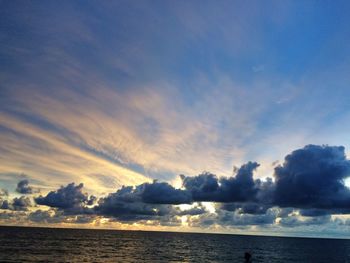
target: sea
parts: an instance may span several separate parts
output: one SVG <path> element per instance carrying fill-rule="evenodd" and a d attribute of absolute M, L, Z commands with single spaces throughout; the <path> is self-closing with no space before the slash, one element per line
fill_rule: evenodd
<path fill-rule="evenodd" d="M 215 234 L 187 233 L 161 232 L 130 231 L 69 229 L 14 227 L 0 227 L 0 262 L 127 262 L 244 262 L 244 252 L 252 253 L 253 262 L 350 262 L 350 240 L 342 239 L 326 239 L 254 236 Z"/>

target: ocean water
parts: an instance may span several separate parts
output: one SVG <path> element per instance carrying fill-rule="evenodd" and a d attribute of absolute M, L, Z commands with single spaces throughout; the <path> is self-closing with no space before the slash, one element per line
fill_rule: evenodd
<path fill-rule="evenodd" d="M 139 262 L 244 262 L 244 251 L 250 251 L 253 255 L 253 262 L 350 262 L 350 240 L 332 239 L 297 238 L 248 236 L 210 234 L 175 233 L 159 232 L 123 231 L 37 228 L 0 227 L 0 262 Z"/>

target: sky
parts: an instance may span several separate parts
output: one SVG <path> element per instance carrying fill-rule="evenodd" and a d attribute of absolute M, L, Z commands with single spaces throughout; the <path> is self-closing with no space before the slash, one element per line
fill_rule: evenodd
<path fill-rule="evenodd" d="M 139 1 L 35 1 L 0 0 L 0 189 L 0 225 L 14 225 L 161 230 L 303 236 L 348 237 L 350 222 L 350 140 L 348 134 L 350 130 L 350 26 L 350 5 L 348 1 Z"/>

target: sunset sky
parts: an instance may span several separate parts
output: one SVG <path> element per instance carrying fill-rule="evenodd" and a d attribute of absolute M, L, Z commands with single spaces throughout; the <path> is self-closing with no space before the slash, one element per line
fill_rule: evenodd
<path fill-rule="evenodd" d="M 18 1 L 0 0 L 0 189 L 0 225 L 23 225 L 211 232 L 284 235 L 347 237 L 350 227 L 350 146 L 350 3 L 346 1 L 86 1 Z"/>

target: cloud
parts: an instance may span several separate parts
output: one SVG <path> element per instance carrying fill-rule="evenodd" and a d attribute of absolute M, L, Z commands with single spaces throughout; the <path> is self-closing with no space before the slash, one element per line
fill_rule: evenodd
<path fill-rule="evenodd" d="M 219 186 L 218 179 L 215 174 L 207 173 L 203 173 L 199 175 L 194 177 L 189 177 L 182 175 L 180 175 L 183 185 L 186 190 L 190 191 L 192 195 L 194 200 L 201 201 L 212 201 L 217 198 L 219 197 L 216 196 L 220 194 L 218 192 Z"/>
<path fill-rule="evenodd" d="M 14 198 L 12 204 L 14 210 L 27 210 L 27 208 L 32 206 L 32 202 L 31 202 L 30 198 L 22 196 L 18 198 Z"/>
<path fill-rule="evenodd" d="M 0 198 L 3 197 L 7 197 L 9 195 L 8 190 L 4 189 L 0 189 Z"/>
<path fill-rule="evenodd" d="M 257 203 L 225 203 L 219 206 L 219 208 L 223 210 L 230 211 L 238 211 L 239 214 L 256 214 L 254 215 L 261 214 L 265 214 L 266 212 L 270 207 L 266 205 Z"/>
<path fill-rule="evenodd" d="M 98 199 L 96 196 L 92 195 L 91 195 L 88 200 L 86 204 L 90 206 L 95 204 Z"/>
<path fill-rule="evenodd" d="M 33 188 L 29 186 L 29 181 L 26 179 L 22 179 L 24 180 L 19 181 L 17 185 L 16 191 L 19 193 L 24 194 L 32 194 L 33 192 Z"/>
<path fill-rule="evenodd" d="M 189 215 L 191 216 L 204 214 L 208 212 L 206 208 L 200 205 L 201 206 L 196 206 L 192 208 L 185 210 L 180 211 L 176 214 L 180 216 L 185 215 Z"/>
<path fill-rule="evenodd" d="M 111 197 L 115 198 L 121 201 L 130 203 L 135 202 L 141 202 L 149 204 L 188 204 L 193 202 L 191 195 L 188 191 L 175 188 L 169 184 L 165 182 L 160 182 L 154 181 L 151 183 L 147 183 L 141 184 L 135 187 L 129 186 L 126 187 L 124 186 L 115 193 L 109 195 Z"/>
<path fill-rule="evenodd" d="M 19 224 L 24 224 L 28 223 L 28 220 L 27 215 L 25 211 L 8 211 L 4 210 L 6 211 L 0 212 L 0 220 L 1 224 L 7 224 L 12 225 L 16 224 L 21 225 Z"/>
<path fill-rule="evenodd" d="M 53 183 L 56 185 L 65 184 L 72 181 L 78 180 L 92 187 L 95 192 L 100 194 L 117 186 L 119 187 L 123 184 L 138 184 L 149 179 L 137 172 L 131 170 L 111 159 L 103 158 L 97 149 L 94 150 L 88 143 L 73 131 L 69 131 L 61 124 L 68 119 L 63 118 L 59 124 L 49 121 L 44 118 L 30 114 L 19 113 L 7 114 L 1 112 L 2 125 L 7 127 L 5 130 L 0 132 L 0 139 L 5 142 L 0 146 L 0 150 L 9 153 L 0 157 L 1 163 L 0 172 L 8 173 L 11 171 L 20 171 L 24 170 L 33 174 L 33 179 L 46 187 L 48 182 L 54 177 Z M 79 123 L 79 119 L 84 118 L 80 115 L 74 122 Z M 53 106 L 55 102 L 49 101 L 48 103 Z M 13 146 L 20 143 L 20 147 Z M 43 126 L 36 125 L 39 123 Z M 37 99 L 41 101 L 45 99 Z"/>
<path fill-rule="evenodd" d="M 30 213 L 28 216 L 28 220 L 35 223 L 42 223 L 55 224 L 66 223 L 73 224 L 71 223 L 78 224 L 84 224 L 93 222 L 96 216 L 94 215 L 67 215 L 62 211 L 53 209 L 47 210 L 42 210 L 40 209 Z"/>
<path fill-rule="evenodd" d="M 286 217 L 282 218 L 279 222 L 279 225 L 281 225 L 285 227 L 292 227 L 303 226 L 318 225 L 322 225 L 330 222 L 331 220 L 331 216 L 329 215 L 320 216 L 310 217 L 304 218 L 299 216 L 293 215 L 291 216 Z"/>
<path fill-rule="evenodd" d="M 28 209 L 28 207 L 32 207 L 32 202 L 30 198 L 28 197 L 23 196 L 19 197 L 15 197 L 12 201 L 6 200 L 0 200 L 0 209 L 18 211 L 27 211 Z"/>
<path fill-rule="evenodd" d="M 309 208 L 311 209 L 303 209 L 299 210 L 300 215 L 306 217 L 312 217 L 323 216 L 334 213 L 338 213 L 334 210 L 318 209 Z"/>
<path fill-rule="evenodd" d="M 181 178 L 185 189 L 191 192 L 194 201 L 223 202 L 241 202 L 252 201 L 256 199 L 256 195 L 258 191 L 257 184 L 261 181 L 254 181 L 253 176 L 253 171 L 260 165 L 255 162 L 249 162 L 243 165 L 238 169 L 235 170 L 236 173 L 234 177 L 225 178 L 227 177 L 218 178 L 214 175 L 209 173 L 204 173 L 194 177 L 187 177 L 181 174 Z"/>
<path fill-rule="evenodd" d="M 344 147 L 340 146 L 326 146 L 308 145 L 303 148 L 294 151 L 290 154 L 286 156 L 283 165 L 275 167 L 275 181 L 274 204 L 283 207 L 290 207 L 306 209 L 310 208 L 325 209 L 329 210 L 336 209 L 350 209 L 350 190 L 345 186 L 344 181 L 350 174 L 350 161 L 345 157 Z"/>
<path fill-rule="evenodd" d="M 11 208 L 10 204 L 8 200 L 1 200 L 1 204 L 0 209 L 1 209 L 8 210 L 6 209 L 11 210 Z"/>
<path fill-rule="evenodd" d="M 38 223 L 60 223 L 64 220 L 58 216 L 57 216 L 55 211 L 53 210 L 43 210 L 39 209 L 33 212 L 28 215 L 28 220 Z"/>
<path fill-rule="evenodd" d="M 27 211 L 28 209 L 28 207 L 32 207 L 32 202 L 30 198 L 25 196 L 16 197 L 11 200 L 9 197 L 9 195 L 8 190 L 4 189 L 0 189 L 0 209 L 4 210 L 21 211 Z"/>
<path fill-rule="evenodd" d="M 259 214 L 241 214 L 240 212 L 236 211 L 235 212 L 223 211 L 219 213 L 218 224 L 223 225 L 245 226 L 248 225 L 266 225 L 270 224 L 270 225 L 275 223 L 276 215 L 277 215 L 276 210 L 272 209 L 268 209 L 265 213 Z"/>
<path fill-rule="evenodd" d="M 63 209 L 68 210 L 73 209 L 82 208 L 86 205 L 92 203 L 95 198 L 94 196 L 89 198 L 88 194 L 83 192 L 83 184 L 75 185 L 75 183 L 71 183 L 66 186 L 61 188 L 56 191 L 51 191 L 45 196 L 40 196 L 35 198 L 35 202 L 40 205 L 43 205 L 55 208 Z"/>
<path fill-rule="evenodd" d="M 188 204 L 193 202 L 190 192 L 179 189 L 176 189 L 172 186 L 164 182 L 160 183 L 156 182 L 151 183 L 153 184 L 147 183 L 143 184 L 142 197 L 143 202 L 147 203 L 162 204 Z"/>
<path fill-rule="evenodd" d="M 117 218 L 122 221 L 132 221 L 152 219 L 153 218 L 166 215 L 174 211 L 171 205 L 150 204 L 143 202 L 142 197 L 143 185 L 135 187 L 123 187 L 115 192 L 110 194 L 106 197 L 99 199 L 98 204 L 93 208 L 94 212 L 100 215 Z M 156 200 L 160 202 L 160 199 Z"/>
<path fill-rule="evenodd" d="M 216 213 L 208 213 L 200 215 L 195 218 L 191 218 L 189 224 L 195 227 L 209 227 L 217 225 L 217 226 L 230 227 L 240 227 L 238 228 L 256 225 L 272 225 L 274 224 L 278 214 L 278 209 L 270 208 L 265 213 L 259 214 L 243 214 L 238 211 L 217 210 Z"/>

